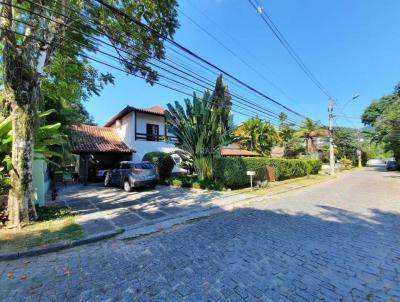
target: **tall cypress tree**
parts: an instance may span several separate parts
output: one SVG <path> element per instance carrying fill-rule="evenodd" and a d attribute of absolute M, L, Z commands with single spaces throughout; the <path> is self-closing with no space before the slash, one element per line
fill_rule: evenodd
<path fill-rule="evenodd" d="M 230 126 L 230 115 L 232 104 L 231 99 L 232 99 L 227 87 L 224 83 L 222 73 L 216 80 L 214 91 L 213 90 L 211 101 L 212 109 L 216 111 L 220 121 L 220 125 L 223 129 L 220 130 L 229 130 Z"/>

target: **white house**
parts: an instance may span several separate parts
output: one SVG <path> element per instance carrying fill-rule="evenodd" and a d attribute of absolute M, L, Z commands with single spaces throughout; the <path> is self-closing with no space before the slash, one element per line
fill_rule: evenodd
<path fill-rule="evenodd" d="M 117 132 L 122 140 L 129 148 L 133 150 L 132 157 L 132 161 L 141 161 L 144 155 L 149 152 L 158 151 L 170 153 L 176 150 L 174 143 L 176 140 L 174 136 L 167 132 L 165 110 L 160 106 L 157 105 L 152 107 L 143 109 L 127 106 L 108 121 L 104 126 L 105 127 L 114 128 Z"/>

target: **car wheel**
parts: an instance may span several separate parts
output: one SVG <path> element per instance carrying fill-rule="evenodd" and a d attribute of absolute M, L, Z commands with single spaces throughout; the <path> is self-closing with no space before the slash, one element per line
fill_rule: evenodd
<path fill-rule="evenodd" d="M 111 178 L 109 174 L 107 173 L 104 179 L 104 185 L 105 187 L 109 187 L 111 184 L 110 178 Z"/>
<path fill-rule="evenodd" d="M 126 192 L 131 192 L 132 190 L 132 188 L 130 183 L 127 179 L 126 181 L 125 179 L 123 187 Z"/>

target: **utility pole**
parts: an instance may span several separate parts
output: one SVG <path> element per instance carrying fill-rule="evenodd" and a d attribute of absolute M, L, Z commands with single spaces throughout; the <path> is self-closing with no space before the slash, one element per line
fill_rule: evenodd
<path fill-rule="evenodd" d="M 330 175 L 334 175 L 335 173 L 335 158 L 334 154 L 333 137 L 333 117 L 334 119 L 333 110 L 333 100 L 330 98 L 328 101 L 328 105 L 329 123 L 329 149 L 330 169 Z"/>

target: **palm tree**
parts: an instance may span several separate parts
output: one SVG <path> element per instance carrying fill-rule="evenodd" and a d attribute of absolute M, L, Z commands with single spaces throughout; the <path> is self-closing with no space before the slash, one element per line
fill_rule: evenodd
<path fill-rule="evenodd" d="M 306 152 L 311 153 L 315 152 L 314 139 L 316 137 L 324 136 L 328 136 L 328 130 L 326 130 L 309 118 L 307 118 L 301 123 L 299 131 L 295 132 L 295 136 L 304 139 Z"/>
<path fill-rule="evenodd" d="M 234 131 L 234 141 L 238 143 L 243 147 L 250 151 L 254 151 L 262 155 L 270 155 L 271 148 L 276 144 L 281 141 L 279 135 L 271 123 L 263 121 L 258 118 L 251 118 L 238 126 Z"/>

